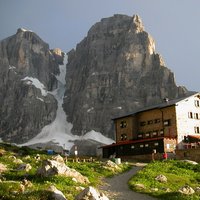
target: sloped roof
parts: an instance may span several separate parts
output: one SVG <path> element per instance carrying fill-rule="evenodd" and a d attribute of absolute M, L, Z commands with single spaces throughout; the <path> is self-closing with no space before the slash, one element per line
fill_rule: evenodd
<path fill-rule="evenodd" d="M 195 139 L 200 140 L 200 135 L 188 135 L 188 137 Z"/>
<path fill-rule="evenodd" d="M 140 143 L 144 142 L 153 141 L 163 140 L 165 138 L 163 137 L 160 137 L 156 138 L 147 138 L 149 139 L 145 138 L 147 139 L 135 140 L 131 140 L 123 141 L 115 143 L 108 145 L 103 146 L 100 148 L 107 148 L 111 147 L 124 145 L 133 144 Z"/>
<path fill-rule="evenodd" d="M 166 101 L 159 104 L 149 106 L 142 108 L 139 109 L 132 113 L 130 113 L 126 115 L 118 117 L 113 118 L 112 120 L 118 119 L 126 117 L 137 114 L 138 113 L 150 110 L 163 108 L 173 106 L 177 104 L 179 102 L 188 98 L 197 94 L 199 93 L 195 92 L 189 92 L 186 96 L 179 98 L 171 100 Z"/>

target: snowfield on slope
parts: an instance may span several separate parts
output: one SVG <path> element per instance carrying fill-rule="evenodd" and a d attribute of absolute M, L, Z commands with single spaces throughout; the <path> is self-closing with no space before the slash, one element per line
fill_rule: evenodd
<path fill-rule="evenodd" d="M 60 73 L 60 74 L 56 77 L 58 81 L 58 88 L 52 92 L 48 92 L 49 93 L 53 95 L 57 101 L 58 105 L 58 107 L 55 120 L 50 124 L 44 127 L 40 133 L 37 136 L 26 143 L 25 143 L 20 146 L 27 146 L 31 145 L 51 142 L 56 144 L 62 147 L 67 150 L 69 150 L 73 147 L 74 143 L 73 141 L 78 140 L 88 140 L 90 139 L 106 145 L 115 142 L 111 139 L 106 137 L 100 133 L 93 130 L 89 132 L 82 136 L 74 135 L 70 132 L 73 126 L 71 123 L 67 122 L 67 117 L 62 107 L 64 94 L 65 92 L 65 86 L 66 82 L 65 81 L 66 69 L 67 59 L 67 55 L 65 55 L 63 65 L 59 65 Z M 32 84 L 36 87 L 40 89 L 43 95 L 47 94 L 47 91 L 45 89 L 44 85 L 36 79 L 35 79 L 31 77 L 27 77 L 22 80 L 25 81 L 30 81 L 29 85 L 30 84 Z"/>

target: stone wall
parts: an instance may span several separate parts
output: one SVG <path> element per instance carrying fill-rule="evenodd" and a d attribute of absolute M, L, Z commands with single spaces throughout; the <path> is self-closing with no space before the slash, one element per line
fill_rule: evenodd
<path fill-rule="evenodd" d="M 198 162 L 200 162 L 200 148 L 195 148 L 197 149 L 190 149 L 176 150 L 176 158 L 180 160 L 182 160 L 186 159 Z"/>

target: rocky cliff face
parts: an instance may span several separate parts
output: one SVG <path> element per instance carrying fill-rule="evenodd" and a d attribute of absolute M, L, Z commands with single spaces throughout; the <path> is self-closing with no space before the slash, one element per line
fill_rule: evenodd
<path fill-rule="evenodd" d="M 55 75 L 59 73 L 58 64 L 56 63 L 54 55 L 50 52 L 48 44 L 44 42 L 33 32 L 22 29 L 18 29 L 16 34 L 0 42 L 0 137 L 4 140 L 19 143 L 24 142 L 38 134 L 43 127 L 51 122 L 55 118 L 57 106 L 57 103 L 53 96 L 46 91 L 51 91 L 56 88 L 57 82 Z"/>
<path fill-rule="evenodd" d="M 108 136 L 113 136 L 113 130 L 111 118 L 129 113 L 141 107 L 161 102 L 166 97 L 171 99 L 182 96 L 188 91 L 184 88 L 176 86 L 173 73 L 166 67 L 160 55 L 155 52 L 155 43 L 151 36 L 146 32 L 140 18 L 136 14 L 132 17 L 121 15 L 115 15 L 112 17 L 103 19 L 92 27 L 89 31 L 87 36 L 77 45 L 76 50 L 73 50 L 68 53 L 68 60 L 66 82 L 66 96 L 64 102 L 64 107 L 68 116 L 68 120 L 73 123 L 73 133 L 80 135 L 92 129 L 98 131 Z"/>

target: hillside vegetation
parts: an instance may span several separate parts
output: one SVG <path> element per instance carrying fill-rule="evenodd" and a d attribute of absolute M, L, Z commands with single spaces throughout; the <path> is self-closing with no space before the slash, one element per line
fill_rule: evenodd
<path fill-rule="evenodd" d="M 168 200 L 200 200 L 200 164 L 195 165 L 187 162 L 172 160 L 168 161 L 159 161 L 153 162 L 149 164 L 142 170 L 137 173 L 129 182 L 130 187 L 135 191 L 148 194 L 155 197 L 159 199 Z M 182 186 L 186 186 L 186 188 L 192 188 L 190 191 L 193 189 L 194 193 L 192 194 L 181 194 L 180 189 L 184 187 Z M 158 181 L 158 175 L 163 175 L 160 177 L 166 177 L 165 179 Z"/>
<path fill-rule="evenodd" d="M 26 199 L 35 200 L 42 200 L 53 199 L 50 197 L 51 193 L 49 190 L 49 187 L 54 186 L 63 193 L 68 200 L 71 200 L 75 198 L 75 196 L 81 192 L 83 188 L 90 186 L 96 187 L 100 182 L 102 177 L 112 176 L 115 174 L 120 173 L 128 169 L 130 165 L 124 164 L 120 165 L 120 167 L 116 169 L 105 167 L 105 163 L 100 161 L 88 162 L 74 162 L 69 159 L 65 163 L 67 166 L 76 170 L 84 176 L 88 178 L 89 182 L 84 184 L 76 181 L 71 177 L 61 176 L 63 175 L 57 175 L 45 177 L 42 177 L 37 174 L 37 170 L 41 165 L 43 161 L 48 159 L 52 159 L 54 155 L 49 155 L 45 152 L 40 151 L 32 150 L 26 147 L 18 148 L 20 147 L 13 146 L 6 144 L 0 144 L 0 199 L 5 200 L 13 200 L 11 199 L 20 200 Z M 27 170 L 22 170 L 19 166 L 24 164 L 30 164 L 31 169 Z"/>

